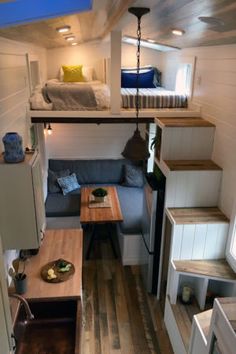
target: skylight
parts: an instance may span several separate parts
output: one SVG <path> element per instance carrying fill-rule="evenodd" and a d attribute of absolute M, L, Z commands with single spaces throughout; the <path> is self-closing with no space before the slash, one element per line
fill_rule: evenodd
<path fill-rule="evenodd" d="M 13 1 L 0 3 L 0 27 L 5 27 L 39 20 L 49 18 L 76 13 L 84 11 L 92 10 L 92 0 L 59 0 L 55 1 L 41 0 L 19 0 L 17 1 Z"/>
<path fill-rule="evenodd" d="M 158 43 L 158 42 L 147 40 L 141 40 L 140 43 L 141 46 L 144 47 L 160 51 L 166 52 L 175 50 L 179 50 L 181 48 L 166 45 Z M 125 36 L 122 37 L 122 42 L 124 43 L 131 44 L 136 46 L 137 44 L 137 38 L 133 37 Z"/>

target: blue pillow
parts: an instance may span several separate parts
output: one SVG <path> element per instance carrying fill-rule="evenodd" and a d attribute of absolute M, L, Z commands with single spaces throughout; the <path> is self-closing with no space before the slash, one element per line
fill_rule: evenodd
<path fill-rule="evenodd" d="M 129 187 L 143 187 L 144 182 L 143 173 L 142 169 L 140 167 L 132 165 L 127 165 L 124 165 L 124 180 L 123 185 Z"/>
<path fill-rule="evenodd" d="M 65 195 L 74 190 L 80 188 L 80 186 L 77 180 L 76 174 L 74 173 L 71 174 L 71 175 L 64 177 L 58 178 L 57 180 L 62 190 L 64 196 Z"/>
<path fill-rule="evenodd" d="M 57 193 L 61 192 L 60 186 L 58 184 L 57 179 L 61 177 L 69 176 L 70 174 L 70 173 L 69 169 L 57 171 L 53 171 L 49 169 L 48 172 L 48 192 L 51 193 Z"/>
<path fill-rule="evenodd" d="M 136 88 L 137 86 L 137 74 L 136 72 L 132 73 L 130 72 L 126 72 L 122 71 L 121 74 L 121 87 L 126 88 Z M 140 73 L 139 74 L 139 88 L 155 88 L 155 85 L 153 84 L 154 74 L 154 70 L 152 69 L 146 72 Z"/>

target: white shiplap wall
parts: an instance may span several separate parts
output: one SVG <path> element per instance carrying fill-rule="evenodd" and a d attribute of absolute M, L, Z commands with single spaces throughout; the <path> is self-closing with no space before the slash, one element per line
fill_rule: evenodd
<path fill-rule="evenodd" d="M 106 58 L 110 58 L 110 41 L 98 42 L 100 43 L 82 44 L 77 46 L 71 47 L 67 47 L 52 49 L 48 49 L 47 53 L 48 77 L 49 79 L 58 77 L 60 67 L 64 64 L 69 65 L 75 65 L 82 64 L 85 66 L 90 66 L 94 67 L 97 78 L 101 80 L 103 79 L 102 66 L 102 59 Z M 161 52 L 151 50 L 146 48 L 142 48 L 141 51 L 141 58 L 140 56 L 141 65 L 155 65 L 161 70 L 161 61 L 162 59 Z M 136 66 L 136 48 L 132 45 L 122 44 L 122 48 L 121 63 L 122 66 Z"/>
<path fill-rule="evenodd" d="M 169 53 L 163 54 L 162 68 L 165 74 L 163 78 L 166 86 L 171 86 L 174 81 L 179 60 L 181 56 L 196 56 L 196 63 L 193 96 L 193 103 L 200 104 L 203 117 L 209 120 L 216 125 L 216 130 L 214 140 L 212 159 L 223 168 L 223 174 L 219 204 L 220 208 L 229 218 L 233 207 L 233 202 L 236 192 L 235 182 L 236 178 L 236 122 L 235 106 L 236 96 L 236 45 L 205 47 L 184 49 L 179 53 Z"/>
<path fill-rule="evenodd" d="M 9 40 L 0 37 L 0 152 L 2 152 L 4 148 L 2 142 L 2 138 L 7 131 L 17 131 L 22 137 L 24 146 L 27 146 L 30 142 L 29 127 L 29 123 L 27 115 L 28 99 L 29 92 L 28 85 L 28 76 L 26 62 L 26 52 L 35 56 L 40 60 L 40 75 L 43 82 L 46 78 L 46 50 L 35 46 Z M 5 268 L 8 270 L 13 259 L 17 257 L 17 251 L 6 251 L 4 255 Z M 9 276 L 8 280 L 11 280 Z"/>
<path fill-rule="evenodd" d="M 133 134 L 135 128 L 135 124 L 99 124 L 101 125 L 93 124 L 51 124 L 54 133 L 50 136 L 46 136 L 46 149 L 48 158 L 66 158 L 77 159 L 110 158 L 121 158 L 121 153 L 127 141 Z M 144 125 L 140 125 L 141 130 L 144 132 Z"/>

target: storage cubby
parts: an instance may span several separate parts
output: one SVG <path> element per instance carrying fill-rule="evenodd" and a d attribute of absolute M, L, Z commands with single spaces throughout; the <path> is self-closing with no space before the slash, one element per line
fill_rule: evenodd
<path fill-rule="evenodd" d="M 236 275 L 224 260 L 214 261 L 176 261 L 171 261 L 169 282 L 168 295 L 169 295 L 171 304 L 176 304 L 178 296 L 181 296 L 182 289 L 185 284 L 191 288 L 194 296 L 199 306 L 199 309 L 203 311 L 206 305 L 206 300 L 209 293 L 218 297 L 232 296 L 236 296 Z"/>

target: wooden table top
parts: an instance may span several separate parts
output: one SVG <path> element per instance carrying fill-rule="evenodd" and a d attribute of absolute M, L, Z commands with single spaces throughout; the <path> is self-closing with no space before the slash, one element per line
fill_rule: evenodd
<path fill-rule="evenodd" d="M 27 275 L 28 282 L 27 291 L 24 295 L 25 298 L 30 299 L 36 299 L 77 298 L 81 297 L 82 291 L 82 256 L 83 234 L 82 229 L 60 229 L 56 230 L 47 230 L 38 254 L 34 256 L 26 261 L 26 267 L 25 271 Z M 41 269 L 44 265 L 51 261 L 59 259 L 60 257 L 74 264 L 75 268 L 75 273 L 67 280 L 61 283 L 49 283 L 44 281 L 40 276 Z"/>
<path fill-rule="evenodd" d="M 113 186 L 102 187 L 107 190 L 110 198 L 111 207 L 107 207 L 105 208 L 101 207 L 95 208 L 89 208 L 89 197 L 92 191 L 96 187 L 83 187 L 81 190 L 81 204 L 80 223 L 93 223 L 116 222 L 123 221 L 123 216 L 121 210 L 116 188 Z"/>

